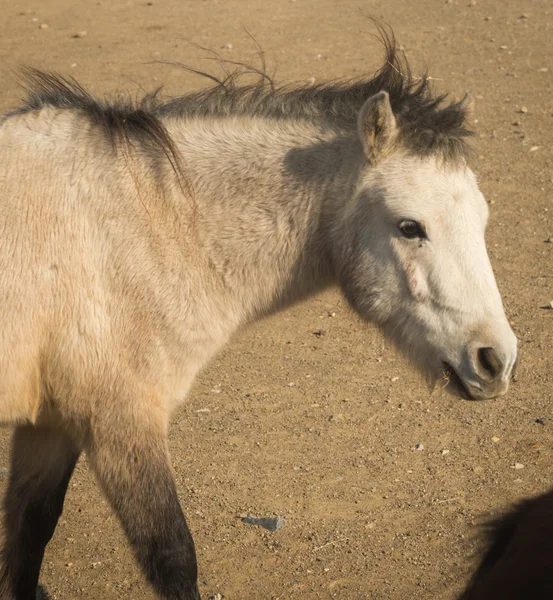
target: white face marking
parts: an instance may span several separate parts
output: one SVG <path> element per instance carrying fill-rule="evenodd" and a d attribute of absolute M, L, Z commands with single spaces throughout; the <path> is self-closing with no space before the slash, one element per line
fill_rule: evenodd
<path fill-rule="evenodd" d="M 440 166 L 435 160 L 395 155 L 371 170 L 364 181 L 355 211 L 365 254 L 372 257 L 367 274 L 370 302 L 366 317 L 381 324 L 386 331 L 422 370 L 436 374 L 447 364 L 452 367 L 472 397 L 478 398 L 499 395 L 505 392 L 517 353 L 516 339 L 507 321 L 486 248 L 484 236 L 488 218 L 488 207 L 471 170 L 464 166 Z M 412 239 L 404 236 L 397 225 L 406 219 L 420 225 L 423 235 Z"/>

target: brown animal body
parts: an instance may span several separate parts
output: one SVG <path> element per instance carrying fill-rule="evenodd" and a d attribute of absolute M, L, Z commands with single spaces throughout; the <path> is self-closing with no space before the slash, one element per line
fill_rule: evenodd
<path fill-rule="evenodd" d="M 45 546 L 54 532 L 75 462 L 84 451 L 154 591 L 165 600 L 199 599 L 194 545 L 179 504 L 166 441 L 170 414 L 185 397 L 199 369 L 245 324 L 337 283 L 363 318 L 378 323 L 423 372 L 438 378 L 445 364 L 462 394 L 481 399 L 505 393 L 516 356 L 516 341 L 506 320 L 485 249 L 483 233 L 488 209 L 466 164 L 464 108 L 458 104 L 444 106 L 432 96 L 427 81 L 412 79 L 388 38 L 387 65 L 374 79 L 350 84 L 276 90 L 262 83 L 239 88 L 232 77 L 214 88 L 158 106 L 152 98 L 139 107 L 97 102 L 74 83 L 34 72 L 27 104 L 0 120 L 0 421 L 15 426 L 10 477 L 5 502 L 0 598 L 34 600 Z M 458 211 L 462 214 L 442 236 L 441 230 Z M 441 280 L 459 274 L 450 289 Z"/>
<path fill-rule="evenodd" d="M 553 490 L 540 496 L 525 500 L 507 514 L 489 525 L 489 546 L 470 584 L 459 600 L 548 600 L 553 598 Z"/>

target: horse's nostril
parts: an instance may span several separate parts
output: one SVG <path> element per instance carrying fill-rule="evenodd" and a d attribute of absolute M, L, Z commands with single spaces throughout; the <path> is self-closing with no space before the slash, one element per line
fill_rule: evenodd
<path fill-rule="evenodd" d="M 503 363 L 495 350 L 491 347 L 486 347 L 484 348 L 479 348 L 477 352 L 477 363 L 482 375 L 494 379 L 503 372 Z"/>

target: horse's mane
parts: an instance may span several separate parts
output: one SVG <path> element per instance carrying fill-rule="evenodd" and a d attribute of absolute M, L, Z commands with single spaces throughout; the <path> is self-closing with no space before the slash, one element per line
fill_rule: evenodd
<path fill-rule="evenodd" d="M 53 73 L 44 72 L 31 68 L 25 68 L 21 70 L 23 77 L 23 86 L 27 94 L 27 98 L 22 106 L 8 114 L 7 116 L 36 111 L 49 107 L 79 111 L 85 114 L 93 125 L 100 127 L 108 136 L 114 148 L 121 142 L 132 144 L 137 141 L 142 147 L 162 152 L 167 158 L 179 180 L 180 188 L 189 187 L 181 155 L 162 122 L 155 114 L 156 107 L 159 103 L 157 90 L 137 101 L 121 96 L 112 100 L 101 100 L 93 96 L 75 80 Z"/>
<path fill-rule="evenodd" d="M 446 103 L 447 94 L 434 95 L 429 76 L 414 77 L 405 56 L 398 49 L 393 33 L 377 24 L 385 52 L 385 63 L 375 76 L 307 85 L 277 85 L 265 70 L 230 61 L 218 60 L 226 75 L 222 78 L 184 66 L 215 83 L 206 89 L 161 102 L 158 93 L 149 94 L 139 101 L 120 98 L 112 101 L 96 99 L 75 81 L 58 75 L 29 69 L 24 72 L 27 97 L 25 104 L 15 112 L 20 113 L 51 106 L 56 108 L 80 110 L 107 132 L 112 139 L 136 140 L 163 150 L 175 169 L 179 170 L 179 155 L 163 123 L 164 118 L 248 116 L 305 121 L 341 132 L 355 129 L 360 108 L 370 96 L 382 90 L 388 92 L 393 110 L 399 122 L 404 145 L 415 154 L 422 156 L 434 155 L 453 160 L 466 156 L 468 152 L 467 137 L 472 134 L 468 128 L 465 101 Z M 253 83 L 242 84 L 243 78 L 253 74 L 257 77 Z"/>
<path fill-rule="evenodd" d="M 255 116 L 278 119 L 307 120 L 317 125 L 349 131 L 356 127 L 360 109 L 370 96 L 382 90 L 388 92 L 393 110 L 399 121 L 404 143 L 415 154 L 423 156 L 435 154 L 447 159 L 465 158 L 469 150 L 465 139 L 472 134 L 467 125 L 467 110 L 465 101 L 446 103 L 447 94 L 437 95 L 433 93 L 430 76 L 414 77 L 406 57 L 398 48 L 393 32 L 377 24 L 385 52 L 385 62 L 375 76 L 313 84 L 278 86 L 265 70 L 241 64 L 222 79 L 184 66 L 188 70 L 206 77 L 216 83 L 206 89 L 173 99 L 157 108 L 157 113 L 164 116 L 178 116 L 182 117 Z M 240 85 L 243 77 L 257 74 L 257 82 Z"/>

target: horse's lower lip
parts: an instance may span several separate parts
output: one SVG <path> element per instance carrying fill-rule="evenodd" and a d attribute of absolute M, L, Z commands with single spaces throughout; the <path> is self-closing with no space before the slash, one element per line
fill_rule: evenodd
<path fill-rule="evenodd" d="M 466 400 L 473 400 L 475 399 L 463 382 L 453 367 L 448 363 L 444 363 L 444 377 L 447 383 L 445 387 L 452 387 L 455 392 L 462 398 Z"/>

